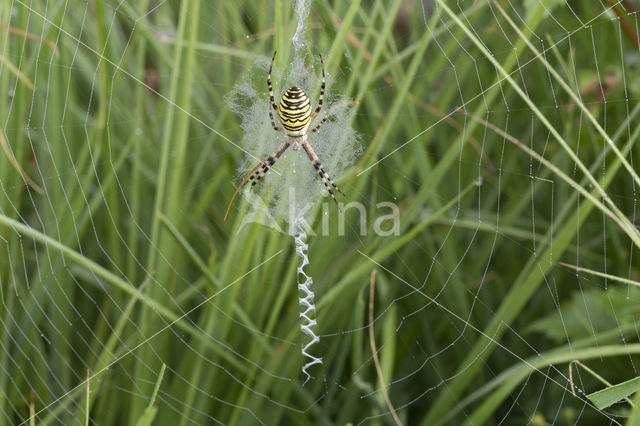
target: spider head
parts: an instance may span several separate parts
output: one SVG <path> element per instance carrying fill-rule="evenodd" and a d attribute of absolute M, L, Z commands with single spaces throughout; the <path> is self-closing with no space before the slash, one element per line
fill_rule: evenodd
<path fill-rule="evenodd" d="M 311 113 L 311 107 L 309 98 L 305 92 L 297 86 L 293 86 L 284 93 L 281 99 L 278 110 L 280 120 L 288 135 L 291 136 L 300 136 L 304 135 L 310 123 Z"/>

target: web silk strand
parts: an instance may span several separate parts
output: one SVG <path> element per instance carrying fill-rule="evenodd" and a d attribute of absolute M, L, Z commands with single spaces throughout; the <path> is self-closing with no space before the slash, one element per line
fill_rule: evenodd
<path fill-rule="evenodd" d="M 315 316 L 315 312 L 314 293 L 311 287 L 313 283 L 312 277 L 304 272 L 304 267 L 310 264 L 307 254 L 308 246 L 306 242 L 307 236 L 300 221 L 296 223 L 296 234 L 294 238 L 296 250 L 297 254 L 302 258 L 301 263 L 297 270 L 297 277 L 298 289 L 305 294 L 299 296 L 299 303 L 301 307 L 300 318 L 302 318 L 301 325 L 301 331 L 311 338 L 302 348 L 302 354 L 304 358 L 310 360 L 302 366 L 302 372 L 306 377 L 303 386 L 311 377 L 308 371 L 310 367 L 316 364 L 322 364 L 322 358 L 316 357 L 309 353 L 310 348 L 320 340 L 313 330 L 317 323 Z"/>

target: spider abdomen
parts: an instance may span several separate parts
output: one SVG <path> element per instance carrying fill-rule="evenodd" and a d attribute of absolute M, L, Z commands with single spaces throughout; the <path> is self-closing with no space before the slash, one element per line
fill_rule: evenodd
<path fill-rule="evenodd" d="M 311 107 L 309 98 L 305 92 L 297 86 L 293 86 L 284 93 L 279 104 L 279 114 L 280 120 L 288 135 L 293 136 L 302 136 L 306 131 L 310 123 L 311 115 Z"/>

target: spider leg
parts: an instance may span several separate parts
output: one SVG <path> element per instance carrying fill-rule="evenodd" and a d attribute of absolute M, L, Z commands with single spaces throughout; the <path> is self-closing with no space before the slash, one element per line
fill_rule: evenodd
<path fill-rule="evenodd" d="M 338 207 L 340 209 L 338 202 L 335 197 L 332 188 L 336 190 L 344 196 L 345 195 L 338 187 L 325 170 L 317 156 L 307 141 L 305 140 L 302 145 L 311 161 L 313 166 L 316 170 L 321 178 L 324 185 L 327 190 Z"/>
<path fill-rule="evenodd" d="M 262 177 L 263 177 L 270 168 L 285 151 L 290 145 L 289 139 L 288 139 L 280 145 L 277 150 L 270 155 L 266 157 L 255 166 L 246 176 L 237 188 L 227 208 L 223 221 L 225 222 L 231 206 L 237 194 L 247 181 L 252 181 L 251 190 Z"/>
<path fill-rule="evenodd" d="M 277 126 L 274 120 L 273 113 L 271 109 L 275 110 L 279 117 L 278 109 L 275 103 L 274 97 L 271 80 L 271 74 L 277 51 L 274 51 L 273 57 L 270 65 L 269 70 L 267 81 L 270 98 L 271 107 L 269 110 L 269 114 L 271 122 L 273 129 L 280 132 L 284 132 L 284 129 Z"/>
<path fill-rule="evenodd" d="M 256 167 L 255 172 L 250 175 L 249 181 L 252 181 L 251 185 L 251 189 L 261 180 L 271 167 L 279 158 L 286 150 L 290 145 L 288 138 L 276 151 L 267 157 Z"/>
<path fill-rule="evenodd" d="M 310 122 L 313 121 L 320 111 L 322 107 L 323 103 L 323 98 L 325 90 L 325 75 L 324 64 L 322 56 L 320 55 L 322 74 L 322 80 L 320 93 L 317 107 L 311 116 L 310 121 Z"/>
<path fill-rule="evenodd" d="M 349 100 L 333 105 L 327 109 L 325 115 L 321 121 L 312 129 L 306 132 L 307 135 L 313 133 L 317 132 L 320 128 L 327 120 L 330 112 L 346 106 L 353 103 L 358 103 L 360 102 L 359 98 L 354 100 Z"/>

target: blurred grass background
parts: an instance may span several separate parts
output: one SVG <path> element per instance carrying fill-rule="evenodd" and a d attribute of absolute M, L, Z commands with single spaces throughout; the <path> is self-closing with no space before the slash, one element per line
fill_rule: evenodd
<path fill-rule="evenodd" d="M 321 342 L 312 349 L 325 363 L 311 371 L 315 378 L 302 387 L 301 336 L 293 238 L 256 223 L 237 231 L 246 208 L 239 199 L 225 223 L 222 219 L 245 154 L 233 144 L 242 139 L 239 117 L 231 112 L 225 98 L 243 73 L 278 49 L 280 71 L 288 64 L 297 17 L 293 3 L 281 0 L 221 2 L 190 1 L 41 1 L 5 0 L 1 3 L 0 132 L 0 424 L 296 424 L 393 424 L 392 408 L 402 424 L 573 424 L 597 424 L 635 421 L 633 403 L 624 403 L 600 412 L 584 395 L 604 387 L 597 375 L 614 384 L 638 376 L 638 269 L 637 185 L 640 54 L 636 2 L 486 1 L 310 1 L 305 25 L 310 53 L 324 55 L 332 93 L 360 99 L 352 125 L 361 136 L 364 151 L 356 164 L 336 179 L 351 201 L 361 201 L 368 209 L 367 235 L 361 235 L 357 211 L 347 210 L 345 235 L 339 235 L 337 215 L 329 215 L 330 233 L 308 239 Z M 379 201 L 398 204 L 401 235 L 381 236 L 372 232 Z M 257 97 L 267 99 L 266 75 L 255 76 Z M 374 311 L 370 312 L 371 271 L 375 270 Z M 376 372 L 370 331 L 375 338 L 380 374 Z M 571 264 L 603 273 L 575 272 Z M 320 233 L 322 211 L 311 225 Z"/>

